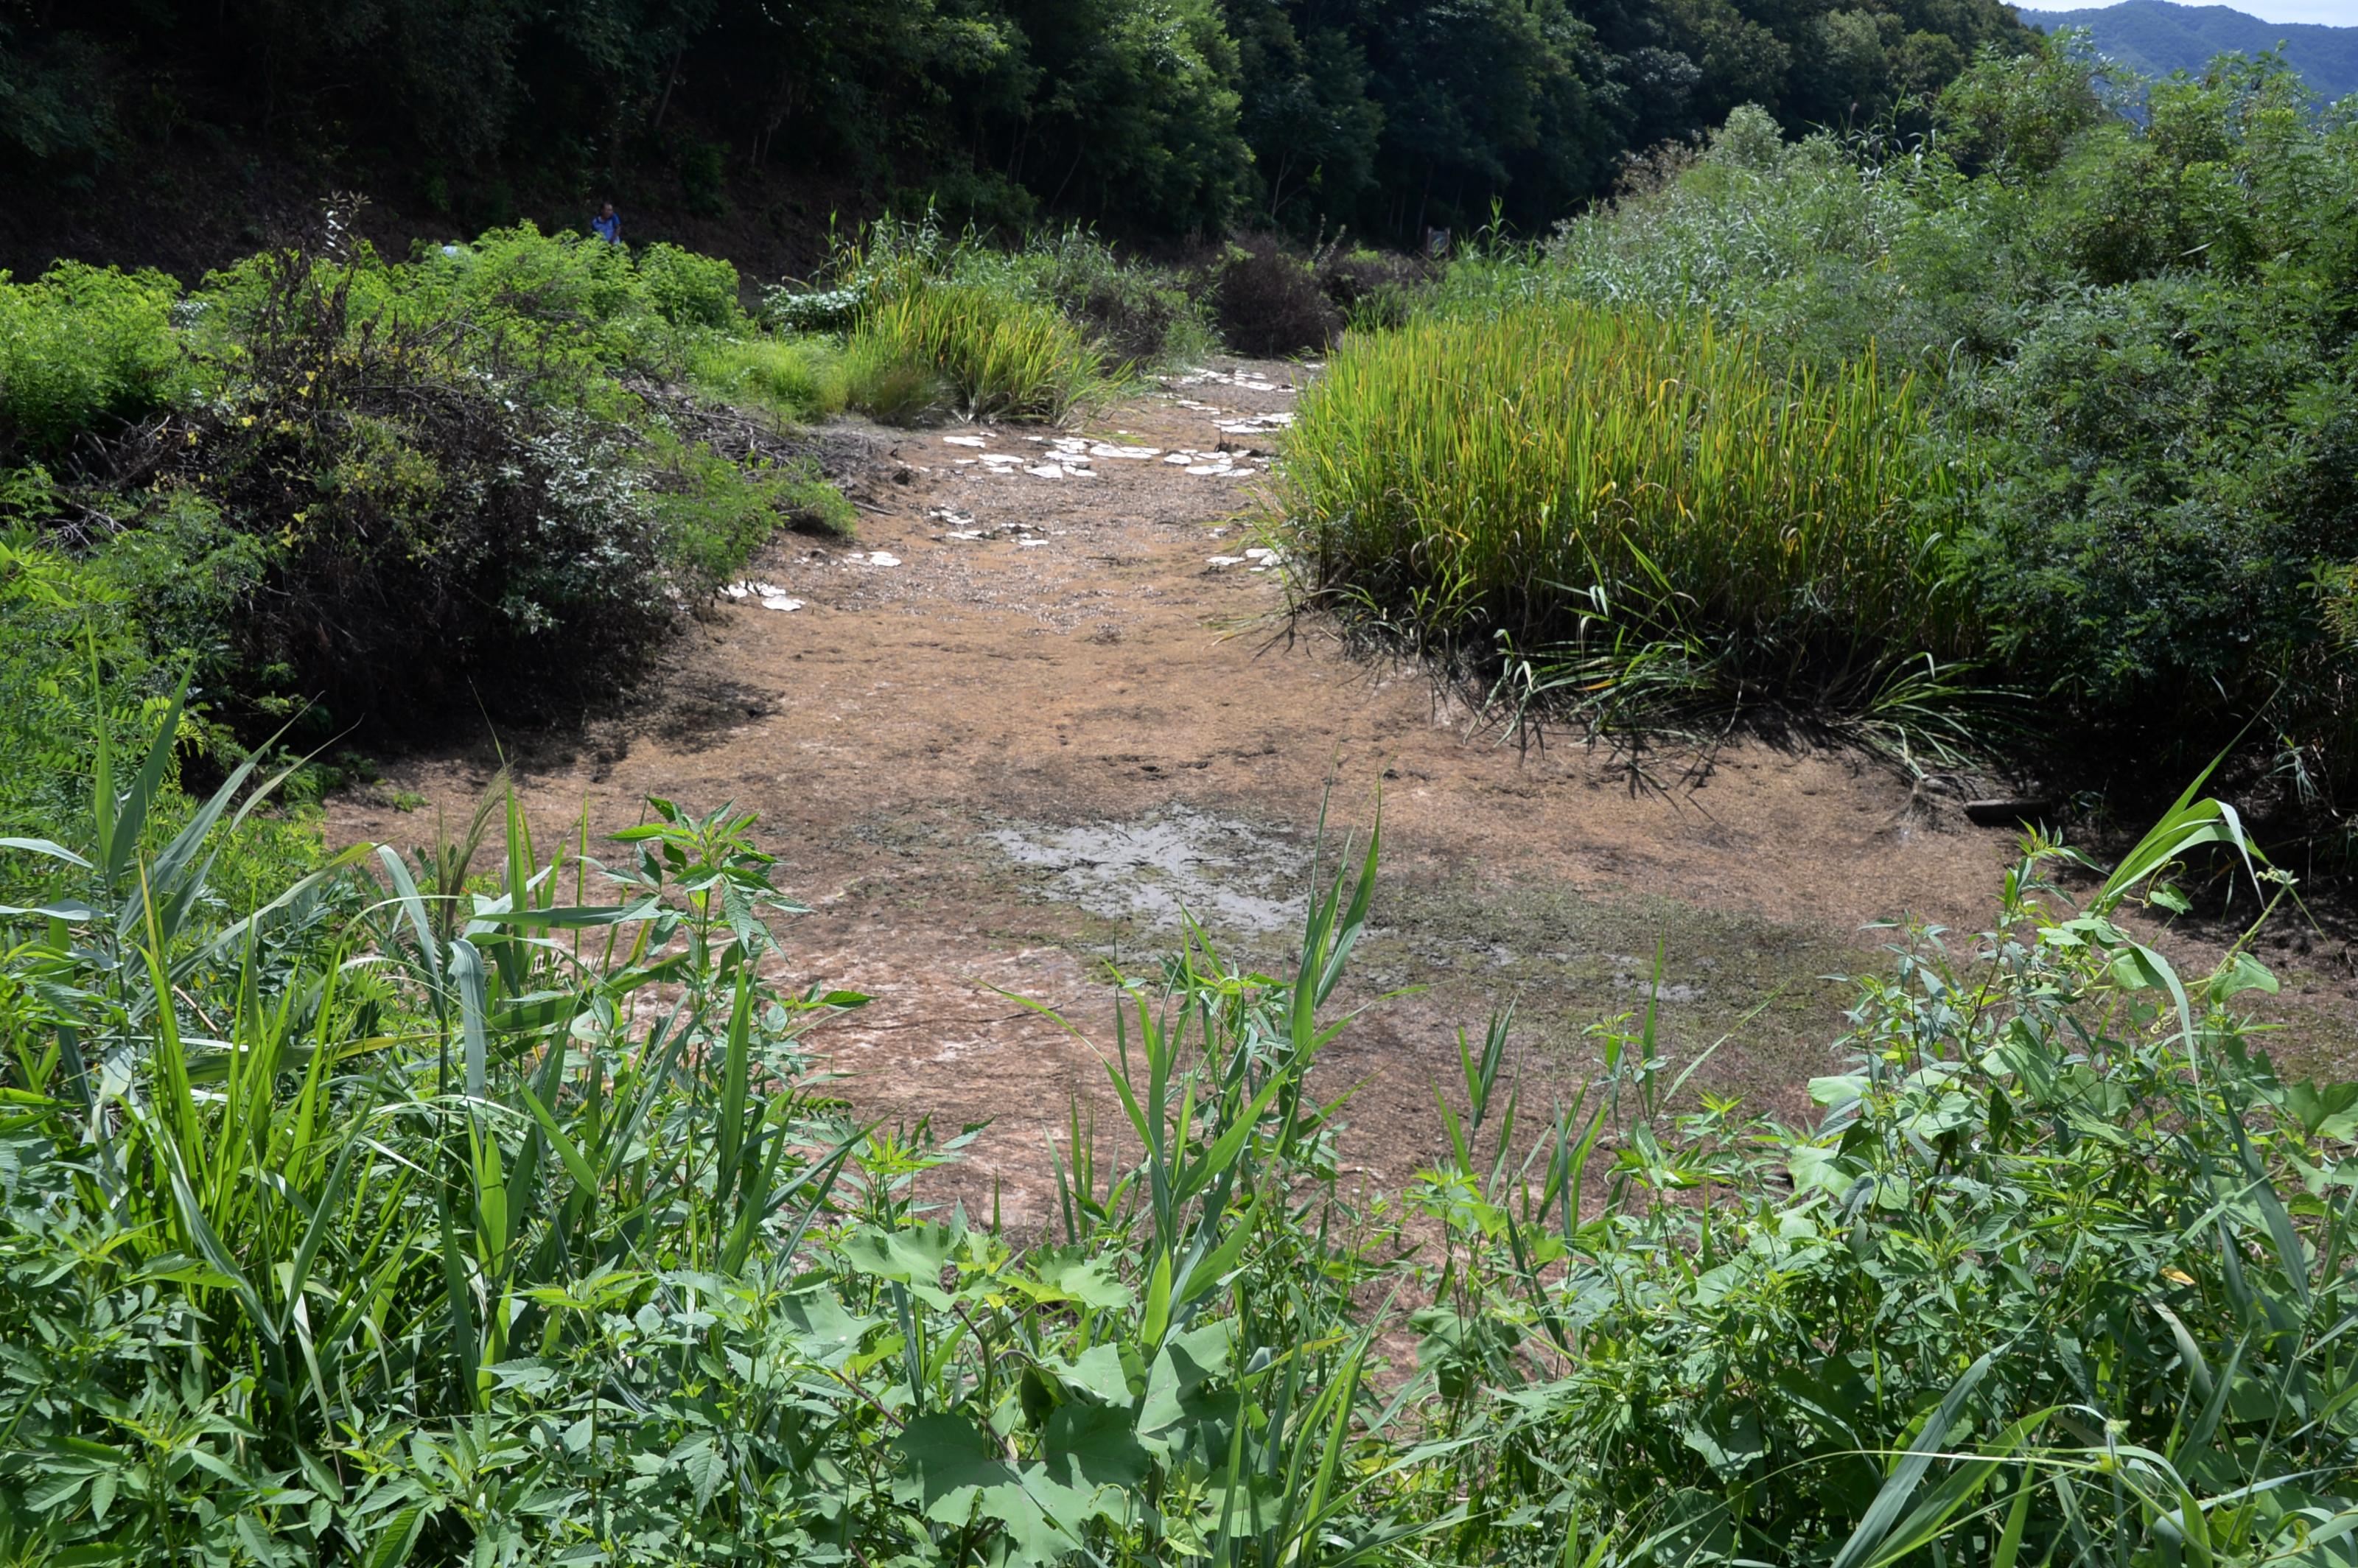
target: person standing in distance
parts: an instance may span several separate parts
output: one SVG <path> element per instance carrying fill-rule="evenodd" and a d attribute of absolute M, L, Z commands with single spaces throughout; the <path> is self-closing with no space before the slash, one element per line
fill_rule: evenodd
<path fill-rule="evenodd" d="M 611 244 L 620 245 L 620 219 L 613 203 L 609 200 L 604 202 L 599 214 L 593 219 L 592 229 L 598 238 Z"/>

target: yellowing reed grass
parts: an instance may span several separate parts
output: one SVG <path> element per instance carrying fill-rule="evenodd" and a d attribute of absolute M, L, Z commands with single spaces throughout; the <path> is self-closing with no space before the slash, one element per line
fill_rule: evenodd
<path fill-rule="evenodd" d="M 923 365 L 944 379 L 968 416 L 1057 420 L 1100 384 L 1098 355 L 1083 333 L 1054 308 L 982 285 L 914 278 L 892 288 L 861 313 L 849 346 L 852 359 Z"/>
<path fill-rule="evenodd" d="M 1933 522 L 1950 482 L 1921 440 L 1925 417 L 1908 382 L 1887 385 L 1868 361 L 1825 380 L 1772 373 L 1751 341 L 1707 323 L 1573 303 L 1540 303 L 1480 319 L 1426 317 L 1394 333 L 1353 335 L 1304 400 L 1279 471 L 1278 501 L 1322 589 L 1362 599 L 1422 640 L 1447 644 L 1503 629 L 1523 643 L 1567 638 L 1595 623 L 1835 654 L 1952 651 L 1963 611 Z"/>

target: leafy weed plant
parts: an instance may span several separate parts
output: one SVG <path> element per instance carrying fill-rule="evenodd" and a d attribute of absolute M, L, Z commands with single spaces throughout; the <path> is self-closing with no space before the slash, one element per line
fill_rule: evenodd
<path fill-rule="evenodd" d="M 2276 983 L 2239 943 L 2207 976 L 2182 976 L 2125 918 L 2177 907 L 2176 866 L 2250 852 L 2234 815 L 2192 792 L 2077 906 L 2049 875 L 2065 852 L 2034 840 L 2007 879 L 1997 927 L 1963 952 L 1915 930 L 1862 993 L 1843 1065 L 1811 1087 L 1819 1115 L 1797 1126 L 1687 1092 L 1649 1008 L 1597 1030 L 1599 1074 L 1566 1104 L 1527 1103 L 1502 1015 L 1435 1088 L 1439 1156 L 1397 1200 L 1346 1194 L 1347 1101 L 1314 1091 L 1350 956 L 1372 915 L 1377 844 L 1315 883 L 1288 973 L 1240 969 L 1195 930 L 1163 965 L 1120 979 L 1106 1060 L 1117 1126 L 1105 1135 L 1077 1105 L 1052 1164 L 1051 1234 L 1028 1243 L 921 1196 L 951 1145 L 845 1119 L 807 1074 L 801 1035 L 863 998 L 773 986 L 780 895 L 743 814 L 654 803 L 597 860 L 580 834 L 543 858 L 510 790 L 428 849 L 356 846 L 235 919 L 206 896 L 222 833 L 267 795 L 243 767 L 166 838 L 149 834 L 178 729 L 176 700 L 138 755 L 96 741 L 87 832 L 5 846 L 56 871 L 52 897 L 0 912 L 13 935 L 0 974 L 0 1543 L 19 1561 L 416 1563 L 793 1560 L 1014 1564 L 1711 1563 L 2348 1563 L 2358 1542 L 2358 1370 L 2350 1355 L 2358 1087 L 2281 1080 L 2233 1006 Z"/>

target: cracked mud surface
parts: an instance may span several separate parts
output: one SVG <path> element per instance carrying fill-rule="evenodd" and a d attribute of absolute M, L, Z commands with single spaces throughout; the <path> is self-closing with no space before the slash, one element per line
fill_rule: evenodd
<path fill-rule="evenodd" d="M 1394 1191 L 1437 1150 L 1430 1083 L 1455 1071 L 1455 1034 L 1509 1001 L 1527 1100 L 1568 1091 L 1593 1062 L 1588 1026 L 1641 1007 L 1660 952 L 1663 1038 L 1678 1062 L 1728 1036 L 1696 1082 L 1798 1113 L 1808 1076 L 1831 1070 L 1851 989 L 1826 977 L 1877 968 L 1890 933 L 1862 926 L 1910 915 L 1977 930 L 2014 844 L 2010 834 L 1913 811 L 1903 782 L 1849 756 L 1736 743 L 1693 792 L 1633 795 L 1603 757 L 1571 743 L 1523 754 L 1436 701 L 1422 676 L 1364 664 L 1319 634 L 1283 638 L 1282 592 L 1249 517 L 1299 370 L 1222 361 L 1218 378 L 1163 388 L 1069 433 L 1000 426 L 828 434 L 870 454 L 860 539 L 837 546 L 785 535 L 747 572 L 752 589 L 692 624 L 624 719 L 524 742 L 521 789 L 535 824 L 625 827 L 652 793 L 702 811 L 729 799 L 756 812 L 781 884 L 814 909 L 782 927 L 794 979 L 858 987 L 877 1000 L 812 1036 L 854 1106 L 891 1119 L 929 1115 L 943 1136 L 989 1122 L 946 1185 L 1023 1225 L 1045 1220 L 1044 1138 L 1062 1137 L 1070 1098 L 1113 1114 L 1096 1052 L 1113 1049 L 1106 961 L 1135 967 L 1173 947 L 1183 906 L 1241 962 L 1281 964 L 1303 895 L 1323 795 L 1331 778 L 1330 839 L 1383 815 L 1384 872 L 1350 1000 L 1398 990 L 1346 1032 L 1321 1067 L 1327 1093 L 1359 1084 L 1346 1154 Z M 488 743 L 399 762 L 380 786 L 330 802 L 333 837 L 418 842 L 432 822 L 390 807 L 403 791 L 464 811 L 494 763 Z M 2347 1061 L 2351 998 L 2320 960 L 2276 954 L 2301 1038 Z M 1010 991 L 1060 1011 L 1084 1040 L 1000 994 Z"/>

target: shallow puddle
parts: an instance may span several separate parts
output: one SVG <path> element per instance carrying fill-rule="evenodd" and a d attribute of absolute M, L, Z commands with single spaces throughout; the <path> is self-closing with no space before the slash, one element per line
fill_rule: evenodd
<path fill-rule="evenodd" d="M 1309 854 L 1289 836 L 1174 803 L 1136 821 L 1059 827 L 1030 824 L 998 828 L 983 835 L 1017 866 L 1044 873 L 1048 897 L 1150 931 L 1176 933 L 1186 917 L 1218 933 L 1257 937 L 1299 925 Z"/>

